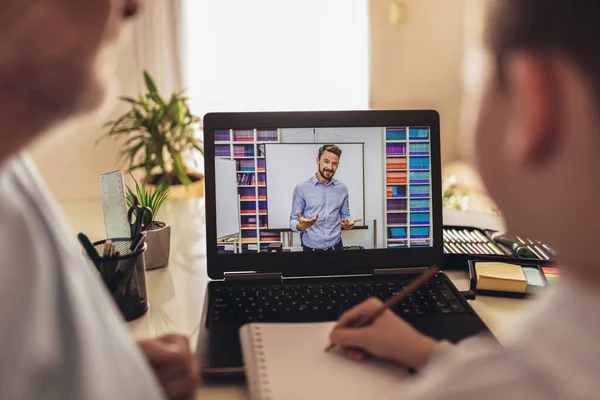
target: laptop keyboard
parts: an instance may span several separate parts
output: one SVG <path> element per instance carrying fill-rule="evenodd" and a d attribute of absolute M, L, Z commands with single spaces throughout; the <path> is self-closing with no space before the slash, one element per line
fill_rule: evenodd
<path fill-rule="evenodd" d="M 403 288 L 408 282 L 371 282 L 361 283 L 310 285 L 278 285 L 259 287 L 222 287 L 214 289 L 213 304 L 211 309 L 210 320 L 212 325 L 240 326 L 249 322 L 307 322 L 334 321 L 344 312 L 371 297 L 377 297 L 384 301 Z M 445 282 L 433 280 L 429 282 L 418 291 L 408 296 L 399 304 L 393 308 L 396 313 L 408 320 L 428 315 L 461 314 L 467 312 Z"/>

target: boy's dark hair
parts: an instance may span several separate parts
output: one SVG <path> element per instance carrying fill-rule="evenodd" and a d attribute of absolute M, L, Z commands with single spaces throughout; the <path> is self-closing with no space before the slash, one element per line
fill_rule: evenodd
<path fill-rule="evenodd" d="M 598 42 L 600 38 L 600 0 L 496 0 L 495 8 L 492 12 L 488 27 L 487 38 L 489 44 L 496 57 L 500 81 L 503 82 L 503 63 L 507 54 L 512 51 L 519 50 L 527 50 L 536 52 L 540 54 L 556 52 L 565 54 L 580 68 L 584 71 L 594 86 L 596 93 L 600 93 L 600 52 L 598 46 Z"/>
<path fill-rule="evenodd" d="M 340 158 L 342 153 L 342 150 L 338 147 L 337 146 L 332 144 L 327 144 L 329 145 L 324 145 L 319 149 L 318 158 L 320 160 L 322 156 L 325 152 L 330 152 L 336 155 Z"/>

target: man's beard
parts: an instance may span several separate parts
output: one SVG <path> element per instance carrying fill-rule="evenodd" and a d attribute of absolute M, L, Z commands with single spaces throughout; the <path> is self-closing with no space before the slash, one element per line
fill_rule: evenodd
<path fill-rule="evenodd" d="M 328 171 L 330 171 L 328 175 L 326 172 L 326 170 L 327 169 L 323 168 L 319 170 L 321 177 L 326 180 L 331 181 L 333 178 L 335 174 L 335 172 L 331 170 Z"/>

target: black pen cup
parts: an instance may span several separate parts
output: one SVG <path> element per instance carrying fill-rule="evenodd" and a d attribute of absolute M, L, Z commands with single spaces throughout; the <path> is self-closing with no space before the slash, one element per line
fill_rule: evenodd
<path fill-rule="evenodd" d="M 145 269 L 145 259 L 144 254 L 147 248 L 145 242 L 137 251 L 132 251 L 132 241 L 128 238 L 111 239 L 119 254 L 111 257 L 102 257 L 94 259 L 88 258 L 95 268 L 97 274 L 111 294 L 118 307 L 126 321 L 132 321 L 145 314 L 149 307 L 146 288 Z M 106 240 L 94 242 L 94 247 L 100 256 L 104 255 Z"/>

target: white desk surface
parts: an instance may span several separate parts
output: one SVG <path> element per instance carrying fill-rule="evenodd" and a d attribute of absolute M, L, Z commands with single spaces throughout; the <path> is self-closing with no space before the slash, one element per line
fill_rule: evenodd
<path fill-rule="evenodd" d="M 168 199 L 157 219 L 170 223 L 172 230 L 171 256 L 169 267 L 147 272 L 147 288 L 150 305 L 149 311 L 142 317 L 128 324 L 133 337 L 139 338 L 151 337 L 173 332 L 181 333 L 190 336 L 190 342 L 195 350 L 206 286 L 208 281 L 206 270 L 206 256 L 204 214 L 204 199 Z M 504 329 L 512 324 L 530 301 L 524 300 L 479 296 L 471 304 L 493 333 L 502 341 Z M 85 232 L 93 240 L 105 239 L 103 216 L 100 200 L 83 202 L 66 202 L 61 205 L 75 232 Z M 197 398 L 208 399 L 247 399 L 244 384 L 227 384 L 225 385 L 206 385 L 198 389 Z M 471 224 L 489 228 L 501 229 L 501 220 L 467 212 L 464 220 L 455 212 L 444 218 L 452 220 L 453 224 Z M 467 276 L 460 271 L 447 273 L 460 290 L 468 289 Z"/>

